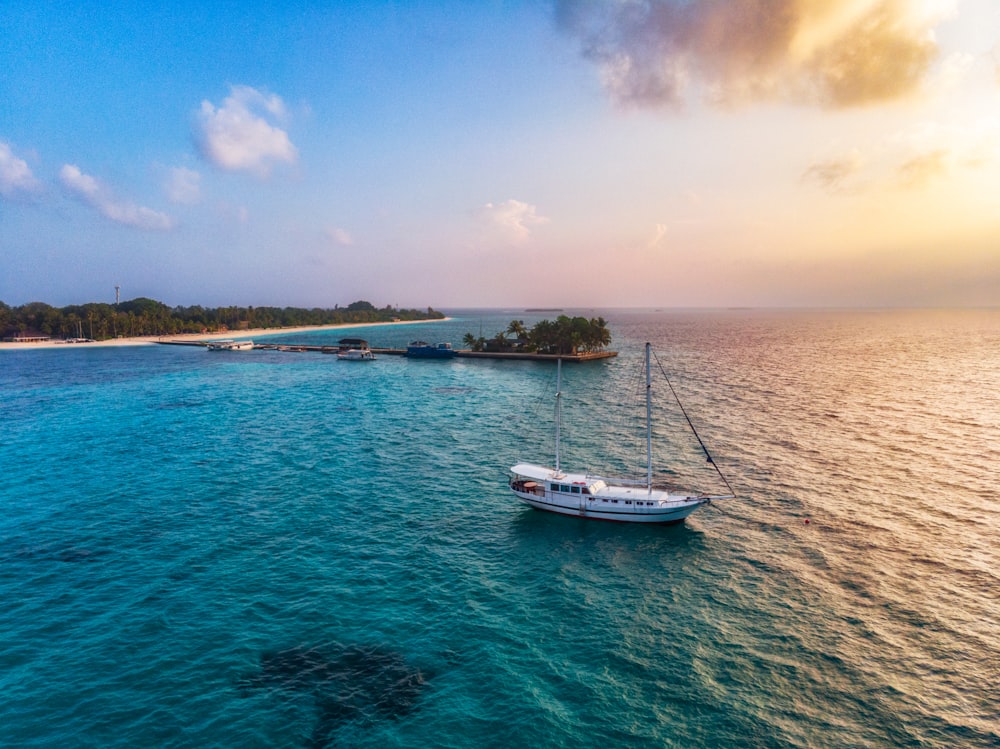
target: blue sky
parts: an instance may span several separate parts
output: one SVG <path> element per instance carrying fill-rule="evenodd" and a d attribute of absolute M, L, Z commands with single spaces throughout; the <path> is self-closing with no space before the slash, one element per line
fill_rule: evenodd
<path fill-rule="evenodd" d="M 124 4 L 13 2 L 0 10 L 0 300 L 12 305 L 38 300 L 60 305 L 112 299 L 117 283 L 125 299 L 145 295 L 171 304 L 332 306 L 359 299 L 406 306 L 982 306 L 1000 301 L 1000 5 L 984 0 L 772 0 L 763 14 L 754 0 L 622 0 L 614 2 L 390 2 Z"/>

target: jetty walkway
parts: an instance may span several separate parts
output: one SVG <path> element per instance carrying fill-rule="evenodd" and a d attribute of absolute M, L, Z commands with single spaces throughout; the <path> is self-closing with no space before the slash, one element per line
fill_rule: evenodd
<path fill-rule="evenodd" d="M 605 351 L 562 355 L 519 352 L 497 352 L 462 350 L 454 350 L 454 358 L 495 359 L 517 361 L 555 361 L 559 359 L 568 362 L 582 362 L 612 358 L 619 354 L 615 351 Z M 324 346 L 289 343 L 255 343 L 252 349 L 300 353 L 310 352 L 314 353 L 337 354 L 339 346 Z M 197 346 L 206 347 L 208 341 L 159 340 L 155 342 L 162 345 Z M 406 356 L 406 349 L 369 347 L 375 355 Z"/>

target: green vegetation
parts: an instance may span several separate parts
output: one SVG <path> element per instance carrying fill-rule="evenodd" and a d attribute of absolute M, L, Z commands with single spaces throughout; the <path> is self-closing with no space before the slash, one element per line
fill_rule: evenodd
<path fill-rule="evenodd" d="M 518 352 L 516 351 L 571 355 L 600 351 L 610 344 L 611 336 L 603 317 L 588 319 L 580 316 L 571 318 L 561 314 L 555 321 L 542 320 L 528 331 L 521 320 L 512 320 L 506 330 L 496 334 L 493 338 L 476 337 L 470 332 L 463 337 L 464 344 L 474 351 Z"/>
<path fill-rule="evenodd" d="M 156 336 L 192 333 L 236 331 L 249 328 L 276 328 L 302 326 L 440 319 L 445 315 L 428 307 L 426 311 L 396 308 L 389 306 L 379 309 L 367 301 L 354 302 L 345 307 L 323 308 L 230 307 L 208 308 L 197 306 L 172 308 L 161 302 L 146 298 L 139 298 L 115 304 L 93 303 L 56 308 L 41 302 L 32 302 L 15 308 L 0 302 L 0 335 L 6 339 L 21 334 L 42 334 L 57 338 L 89 337 L 100 340 L 122 336 Z"/>

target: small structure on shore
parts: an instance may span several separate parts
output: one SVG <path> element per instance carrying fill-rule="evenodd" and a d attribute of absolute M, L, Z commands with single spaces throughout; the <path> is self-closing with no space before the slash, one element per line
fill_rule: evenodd
<path fill-rule="evenodd" d="M 1 340 L 5 342 L 18 343 L 42 343 L 51 341 L 51 336 L 34 331 L 20 331 L 16 332 L 12 332 Z"/>

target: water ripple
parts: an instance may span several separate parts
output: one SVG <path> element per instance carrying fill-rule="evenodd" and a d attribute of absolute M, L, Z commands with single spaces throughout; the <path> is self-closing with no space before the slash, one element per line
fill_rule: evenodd
<path fill-rule="evenodd" d="M 0 744 L 14 746 L 416 746 L 829 747 L 994 747 L 999 745 L 1000 599 L 996 460 L 1000 457 L 1000 317 L 995 313 L 761 313 L 735 312 L 608 314 L 621 357 L 591 366 L 566 368 L 566 460 L 627 466 L 634 454 L 629 421 L 594 416 L 621 409 L 618 385 L 632 372 L 642 341 L 652 339 L 714 455 L 749 501 L 716 503 L 678 527 L 649 529 L 576 521 L 523 509 L 506 492 L 505 467 L 518 458 L 547 459 L 553 372 L 546 364 L 453 361 L 444 365 L 386 357 L 360 368 L 319 356 L 258 352 L 226 358 L 174 347 L 5 354 L 1 377 L 4 467 L 0 524 Z M 695 459 L 661 474 L 679 485 L 714 480 L 695 447 L 675 434 L 679 415 L 659 405 L 657 435 L 670 455 Z M 459 320 L 397 335 L 458 341 L 473 323 Z"/>

